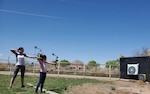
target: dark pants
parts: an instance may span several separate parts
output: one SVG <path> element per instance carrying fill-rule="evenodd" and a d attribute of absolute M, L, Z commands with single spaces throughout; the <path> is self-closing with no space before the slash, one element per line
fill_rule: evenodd
<path fill-rule="evenodd" d="M 39 81 L 36 87 L 35 92 L 37 92 L 40 85 L 40 92 L 42 92 L 43 87 L 46 76 L 46 73 L 44 72 L 40 72 Z"/>
<path fill-rule="evenodd" d="M 13 78 L 17 78 L 16 77 L 18 73 L 20 69 L 21 71 L 21 78 L 24 78 L 25 68 L 25 66 L 23 65 L 17 65 L 15 68 Z"/>

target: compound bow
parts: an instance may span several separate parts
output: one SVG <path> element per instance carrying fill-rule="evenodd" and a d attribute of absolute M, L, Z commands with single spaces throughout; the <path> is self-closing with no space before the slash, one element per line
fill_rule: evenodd
<path fill-rule="evenodd" d="M 55 61 L 55 67 L 57 70 L 58 63 L 56 62 L 60 61 L 58 59 L 59 57 L 53 53 L 51 54 L 56 57 L 54 63 Z"/>

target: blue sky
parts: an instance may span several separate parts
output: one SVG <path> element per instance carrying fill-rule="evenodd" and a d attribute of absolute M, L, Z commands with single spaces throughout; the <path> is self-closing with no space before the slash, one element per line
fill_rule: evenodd
<path fill-rule="evenodd" d="M 0 0 L 0 58 L 7 58 L 14 55 L 10 52 L 11 47 L 12 48 L 24 47 L 26 53 L 33 54 L 39 50 L 35 51 L 34 47 L 36 46 L 42 49 L 43 53 L 47 55 L 50 60 L 54 58 L 51 54 L 53 52 L 58 55 L 60 60 L 66 59 L 72 62 L 76 60 L 80 60 L 86 63 L 91 60 L 95 60 L 97 63 L 102 64 L 110 60 L 114 60 L 119 58 L 121 51 L 124 56 L 132 56 L 135 50 L 139 50 L 143 47 L 150 48 L 149 41 L 150 43 L 150 5 L 150 0 Z"/>

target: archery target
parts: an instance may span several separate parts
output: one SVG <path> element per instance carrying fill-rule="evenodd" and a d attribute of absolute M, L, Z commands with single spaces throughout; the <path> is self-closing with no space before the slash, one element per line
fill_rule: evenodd
<path fill-rule="evenodd" d="M 127 74 L 130 75 L 138 75 L 138 68 L 139 64 L 128 64 L 127 70 Z"/>

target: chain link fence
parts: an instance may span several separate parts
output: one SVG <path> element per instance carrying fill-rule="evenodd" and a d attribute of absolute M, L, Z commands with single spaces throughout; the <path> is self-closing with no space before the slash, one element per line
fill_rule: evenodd
<path fill-rule="evenodd" d="M 97 66 L 89 66 L 85 64 L 72 64 L 64 66 L 61 65 L 59 61 L 58 63 L 57 70 L 56 67 L 53 65 L 49 65 L 49 63 L 47 67 L 48 71 L 47 73 L 53 74 L 57 74 L 59 75 L 63 74 L 68 75 L 73 75 L 88 76 L 105 77 L 109 77 L 109 78 L 113 77 L 118 78 L 120 77 L 120 66 L 118 65 L 110 65 L 106 67 L 106 65 L 104 64 L 100 64 Z M 11 74 L 13 73 L 16 61 L 17 60 L 4 59 L 0 59 L 0 71 L 10 71 L 10 75 Z M 26 72 L 35 73 L 39 73 L 40 67 L 36 59 L 29 59 L 31 60 L 26 60 Z"/>

